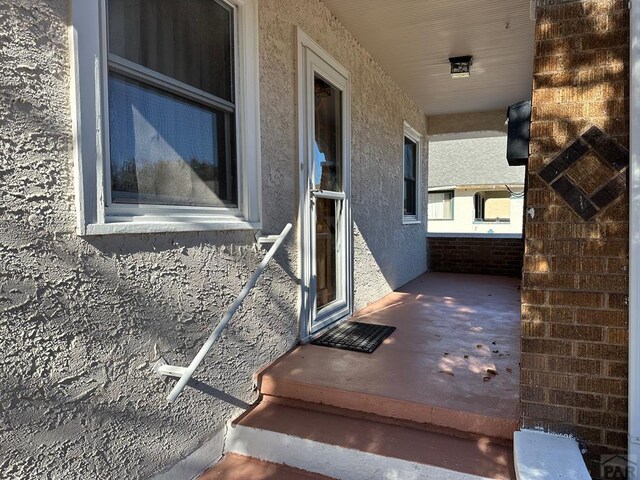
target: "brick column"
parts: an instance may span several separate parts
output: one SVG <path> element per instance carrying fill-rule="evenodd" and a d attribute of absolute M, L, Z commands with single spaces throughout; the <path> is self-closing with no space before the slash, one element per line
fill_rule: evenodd
<path fill-rule="evenodd" d="M 539 1 L 536 24 L 536 41 L 528 186 L 522 297 L 522 369 L 521 374 L 522 423 L 525 428 L 541 427 L 548 431 L 573 434 L 587 447 L 592 459 L 602 452 L 623 452 L 626 448 L 627 410 L 627 386 L 628 198 L 626 184 L 628 157 L 628 65 L 629 17 L 626 0 Z"/>

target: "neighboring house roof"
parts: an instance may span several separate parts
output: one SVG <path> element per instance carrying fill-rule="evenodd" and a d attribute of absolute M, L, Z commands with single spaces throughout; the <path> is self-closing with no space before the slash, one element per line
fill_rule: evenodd
<path fill-rule="evenodd" d="M 480 185 L 524 185 L 525 166 L 511 167 L 507 164 L 506 153 L 507 135 L 501 132 L 492 131 L 490 132 L 478 132 L 434 135 L 429 137 L 428 176 L 428 188 L 451 186 Z"/>

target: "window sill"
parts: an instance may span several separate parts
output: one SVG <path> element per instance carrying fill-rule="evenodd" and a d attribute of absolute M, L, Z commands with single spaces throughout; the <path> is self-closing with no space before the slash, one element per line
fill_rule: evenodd
<path fill-rule="evenodd" d="M 190 232 L 215 231 L 240 230 L 259 230 L 261 226 L 260 222 L 249 222 L 238 219 L 225 218 L 217 220 L 183 221 L 172 222 L 168 221 L 124 221 L 100 224 L 90 224 L 86 226 L 86 231 L 82 236 L 111 235 L 114 234 L 140 234 L 163 233 Z"/>
<path fill-rule="evenodd" d="M 472 223 L 474 224 L 481 225 L 510 225 L 511 223 L 510 221 L 504 222 L 481 221 L 480 221 L 476 220 Z"/>
<path fill-rule="evenodd" d="M 420 220 L 413 216 L 408 216 L 403 218 L 403 225 L 414 225 L 423 223 Z"/>

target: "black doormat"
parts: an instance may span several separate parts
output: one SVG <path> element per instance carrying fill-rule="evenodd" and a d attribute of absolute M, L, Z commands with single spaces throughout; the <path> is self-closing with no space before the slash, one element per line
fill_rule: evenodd
<path fill-rule="evenodd" d="M 363 323 L 359 322 L 348 321 L 341 324 L 327 332 L 311 342 L 311 344 L 361 352 L 372 353 L 397 327 Z"/>

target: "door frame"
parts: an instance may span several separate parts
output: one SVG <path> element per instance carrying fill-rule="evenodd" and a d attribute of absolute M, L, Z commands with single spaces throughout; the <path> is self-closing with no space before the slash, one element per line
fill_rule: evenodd
<path fill-rule="evenodd" d="M 351 142 L 350 76 L 348 70 L 341 65 L 297 26 L 296 30 L 297 44 L 297 89 L 299 196 L 298 234 L 300 249 L 300 260 L 299 264 L 300 282 L 299 333 L 301 341 L 306 342 L 322 333 L 324 329 L 338 321 L 349 317 L 353 312 L 353 233 L 350 196 L 351 156 L 350 146 Z M 311 195 L 309 185 L 309 163 L 307 159 L 313 157 L 313 142 L 309 141 L 313 134 L 313 125 L 310 120 L 314 107 L 313 98 L 308 91 L 309 77 L 317 71 L 308 55 L 309 51 L 325 63 L 346 81 L 342 94 L 342 117 L 343 190 L 345 197 L 343 201 L 344 217 L 344 250 L 346 257 L 346 266 L 343 279 L 345 288 L 346 306 L 334 312 L 319 326 L 313 326 L 315 315 L 315 296 L 310 294 L 313 290 L 312 266 L 315 242 L 312 236 L 311 219 Z M 320 71 L 322 77 L 331 83 L 331 75 L 323 75 Z"/>

